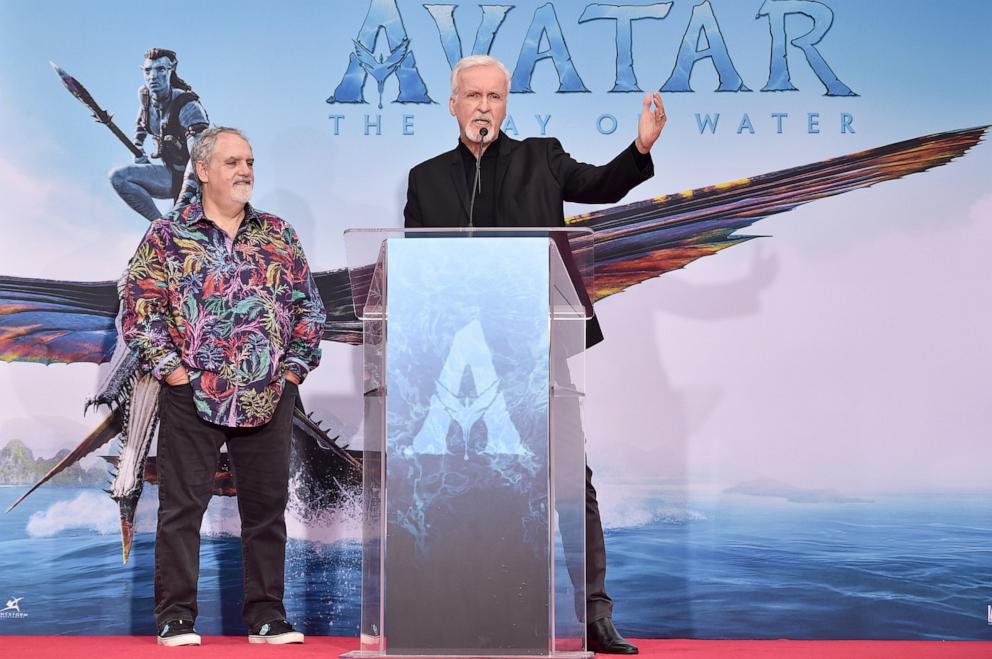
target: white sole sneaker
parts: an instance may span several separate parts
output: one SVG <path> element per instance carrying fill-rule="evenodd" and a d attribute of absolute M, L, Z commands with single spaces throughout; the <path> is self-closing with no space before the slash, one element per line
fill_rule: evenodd
<path fill-rule="evenodd" d="M 179 635 L 165 638 L 157 637 L 157 644 L 161 646 L 173 647 L 180 646 L 197 646 L 201 645 L 201 636 L 195 633 L 187 633 Z"/>
<path fill-rule="evenodd" d="M 248 639 L 250 644 L 300 644 L 304 643 L 304 634 L 297 631 L 292 631 L 274 635 L 249 635 Z"/>

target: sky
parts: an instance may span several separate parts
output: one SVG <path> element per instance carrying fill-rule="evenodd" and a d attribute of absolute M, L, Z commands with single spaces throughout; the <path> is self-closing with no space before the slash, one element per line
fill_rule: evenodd
<path fill-rule="evenodd" d="M 992 427 L 990 274 L 986 250 L 992 230 L 992 153 L 984 143 L 957 162 L 921 175 L 821 201 L 763 221 L 748 232 L 767 235 L 605 300 L 596 306 L 608 340 L 587 355 L 589 462 L 604 480 L 676 480 L 728 486 L 759 477 L 850 492 L 988 488 Z M 129 134 L 136 111 L 142 52 L 155 45 L 179 52 L 179 74 L 198 91 L 213 122 L 242 127 L 253 140 L 257 166 L 256 205 L 288 218 L 300 232 L 314 270 L 344 267 L 344 228 L 400 225 L 408 167 L 455 145 L 456 127 L 446 108 L 449 69 L 435 23 L 419 1 L 397 3 L 417 62 L 434 104 L 398 104 L 395 77 L 386 81 L 380 135 L 363 135 L 364 116 L 378 114 L 374 81 L 365 86 L 366 105 L 325 103 L 343 77 L 369 2 L 244 3 L 176 1 L 167 7 L 176 16 L 159 22 L 127 3 L 14 2 L 0 5 L 0 220 L 11 241 L 0 262 L 1 274 L 90 281 L 113 279 L 121 272 L 147 225 L 115 196 L 106 174 L 130 156 L 62 87 L 47 62 L 54 61 L 80 80 Z M 653 153 L 657 175 L 625 198 L 633 201 L 824 159 L 938 131 L 992 123 L 992 50 L 986 36 L 992 5 L 982 2 L 823 0 L 833 11 L 833 24 L 817 47 L 831 68 L 858 96 L 829 98 L 798 48 L 787 50 L 795 92 L 760 92 L 768 77 L 770 38 L 761 0 L 710 1 L 734 65 L 751 92 L 717 92 L 714 68 L 705 60 L 694 69 L 691 92 L 664 95 L 669 122 Z M 537 63 L 530 94 L 512 94 L 509 103 L 520 137 L 540 136 L 540 121 L 579 160 L 604 163 L 633 140 L 640 95 L 612 92 L 616 59 L 612 21 L 577 22 L 589 2 L 553 2 L 572 61 L 590 93 L 554 93 L 559 83 L 549 60 Z M 0 366 L 0 443 L 19 436 L 43 456 L 71 445 L 100 419 L 80 413 L 97 377 L 96 367 L 4 364 Z M 325 342 L 325 363 L 303 390 L 309 406 L 357 444 L 361 419 L 359 351 Z M 669 76 L 696 1 L 675 0 L 665 20 L 638 20 L 633 27 L 634 71 L 643 90 L 658 89 Z M 514 68 L 528 27 L 543 2 L 516 2 L 497 33 L 492 52 Z M 454 17 L 468 48 L 480 15 L 477 3 L 460 3 Z M 699 134 L 696 115 L 721 115 L 716 134 Z M 791 15 L 786 24 L 791 39 L 809 29 L 810 20 Z M 617 117 L 617 131 L 603 136 L 594 126 L 603 113 Z M 854 133 L 840 133 L 840 113 L 853 114 Z M 819 113 L 821 132 L 807 132 L 808 113 Z M 414 115 L 414 134 L 403 136 L 403 114 Z M 781 135 L 770 113 L 788 113 Z M 756 132 L 736 131 L 746 113 Z M 344 115 L 336 136 L 330 114 Z"/>

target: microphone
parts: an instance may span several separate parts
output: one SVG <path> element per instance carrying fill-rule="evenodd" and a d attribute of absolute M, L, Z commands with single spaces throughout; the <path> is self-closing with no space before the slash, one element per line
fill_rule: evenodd
<path fill-rule="evenodd" d="M 481 160 L 484 140 L 488 133 L 488 128 L 482 127 L 479 131 L 479 140 L 478 138 L 479 152 L 476 161 L 476 166 L 475 177 L 473 185 L 470 206 L 469 227 L 471 228 L 475 225 L 473 224 L 474 204 L 477 191 L 481 193 Z"/>

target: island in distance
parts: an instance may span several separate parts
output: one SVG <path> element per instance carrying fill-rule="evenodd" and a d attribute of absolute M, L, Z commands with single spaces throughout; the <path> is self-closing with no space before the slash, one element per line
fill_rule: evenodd
<path fill-rule="evenodd" d="M 723 490 L 728 494 L 741 494 L 764 497 L 781 498 L 794 503 L 873 503 L 872 499 L 845 496 L 832 489 L 820 489 L 802 488 L 769 478 L 761 478 L 738 484 Z"/>

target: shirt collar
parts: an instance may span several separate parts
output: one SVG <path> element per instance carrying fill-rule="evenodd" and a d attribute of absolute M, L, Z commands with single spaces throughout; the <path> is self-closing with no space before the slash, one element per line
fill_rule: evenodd
<path fill-rule="evenodd" d="M 497 139 L 488 144 L 483 152 L 482 159 L 483 161 L 487 162 L 496 157 L 500 140 L 499 135 Z M 469 149 L 459 137 L 457 149 L 463 158 L 470 160 L 474 163 L 476 158 L 470 149 Z"/>
<path fill-rule="evenodd" d="M 192 225 L 207 219 L 203 211 L 200 199 L 196 199 L 180 211 L 180 217 L 185 224 Z M 249 203 L 245 203 L 245 221 L 250 221 L 261 222 L 256 210 Z"/>

